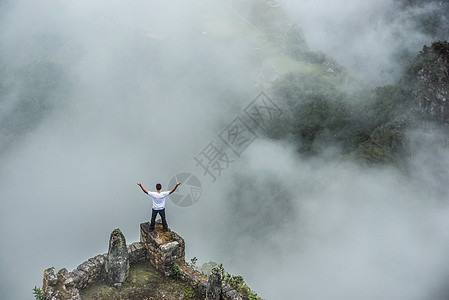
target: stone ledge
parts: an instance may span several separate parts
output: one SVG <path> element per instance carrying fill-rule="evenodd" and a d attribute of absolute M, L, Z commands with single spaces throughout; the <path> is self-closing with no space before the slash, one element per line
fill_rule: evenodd
<path fill-rule="evenodd" d="M 181 275 L 181 279 L 188 283 L 190 285 L 197 289 L 202 295 L 206 295 L 206 291 L 208 283 L 208 279 L 203 275 L 185 263 L 179 264 L 179 268 Z M 226 282 L 222 282 L 221 287 L 222 287 L 221 300 L 243 300 L 242 296 L 228 284 Z"/>
<path fill-rule="evenodd" d="M 44 277 L 43 290 L 47 300 L 67 299 L 72 300 L 81 300 L 79 290 L 84 289 L 86 286 L 104 276 L 104 268 L 107 257 L 107 253 L 95 256 L 80 264 L 77 268 L 70 272 L 63 268 L 55 275 L 55 268 L 49 268 L 44 270 Z M 127 248 L 131 265 L 142 260 L 146 259 L 147 251 L 145 247 L 139 242 L 135 242 L 130 245 L 127 245 Z M 66 296 L 61 297 L 62 293 Z"/>
<path fill-rule="evenodd" d="M 149 222 L 140 224 L 140 242 L 135 242 L 126 246 L 129 257 L 129 263 L 132 264 L 146 259 L 160 272 L 167 277 L 171 275 L 174 264 L 178 265 L 181 277 L 181 279 L 197 290 L 205 297 L 208 284 L 208 279 L 185 263 L 185 243 L 183 238 L 173 231 L 163 232 L 160 220 L 156 224 L 154 232 L 149 230 Z M 96 280 L 105 276 L 105 265 L 107 258 L 107 254 L 100 254 L 81 263 L 77 268 L 70 272 L 63 268 L 55 274 L 55 268 L 48 268 L 44 270 L 43 283 L 43 290 L 46 300 L 58 300 L 62 299 L 75 300 L 81 300 L 79 290 L 84 289 L 88 285 Z M 224 282 L 222 281 L 221 300 L 243 300 L 241 295 Z"/>
<path fill-rule="evenodd" d="M 150 223 L 148 222 L 140 224 L 141 233 L 140 236 L 140 242 L 147 250 L 147 258 L 154 267 L 160 272 L 166 276 L 171 275 L 174 264 L 179 264 L 185 261 L 185 244 L 184 239 L 174 232 L 170 230 L 166 232 L 163 231 L 162 225 L 160 219 L 155 223 L 155 228 L 152 232 L 150 229 Z"/>
<path fill-rule="evenodd" d="M 141 242 L 148 251 L 148 259 L 155 268 L 166 276 L 171 276 L 174 264 L 178 265 L 181 277 L 181 279 L 199 291 L 202 295 L 206 296 L 206 291 L 209 279 L 198 272 L 185 263 L 185 242 L 177 233 L 170 230 L 164 233 L 160 219 L 158 220 L 153 231 L 150 230 L 150 223 L 148 222 L 140 224 L 141 232 Z M 238 292 L 231 288 L 228 284 L 223 282 L 221 297 L 224 300 L 244 300 Z"/>

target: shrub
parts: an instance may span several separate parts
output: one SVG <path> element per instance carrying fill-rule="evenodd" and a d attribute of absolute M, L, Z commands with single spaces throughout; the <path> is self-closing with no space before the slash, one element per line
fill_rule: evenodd
<path fill-rule="evenodd" d="M 179 280 L 181 277 L 181 273 L 178 265 L 176 264 L 174 264 L 174 265 L 171 272 L 170 276 L 175 280 Z"/>
<path fill-rule="evenodd" d="M 33 294 L 36 300 L 45 300 L 44 294 L 43 293 L 41 289 L 36 286 L 33 289 Z"/>

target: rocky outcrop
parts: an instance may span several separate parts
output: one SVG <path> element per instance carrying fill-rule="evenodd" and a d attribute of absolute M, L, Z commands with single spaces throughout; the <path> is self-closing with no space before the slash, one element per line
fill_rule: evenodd
<path fill-rule="evenodd" d="M 446 41 L 438 41 L 433 43 L 430 47 L 424 46 L 422 51 L 421 51 L 408 71 L 409 83 L 412 98 L 420 113 L 433 119 L 449 123 L 449 43 Z"/>
<path fill-rule="evenodd" d="M 74 270 L 70 272 L 63 268 L 55 274 L 55 270 L 53 267 L 45 269 L 44 273 L 43 288 L 44 294 L 47 300 L 57 300 L 61 299 L 77 300 L 81 300 L 79 291 L 85 288 L 90 284 L 100 279 L 105 277 L 105 264 L 108 254 L 104 253 L 93 257 L 82 263 Z M 130 264 L 135 263 L 145 259 L 147 255 L 146 250 L 141 243 L 137 242 L 127 246 L 127 250 Z"/>
<path fill-rule="evenodd" d="M 397 85 L 381 87 L 376 89 L 377 97 L 376 107 L 372 108 L 377 112 L 376 117 L 383 121 L 370 131 L 369 139 L 359 144 L 356 150 L 347 156 L 369 164 L 377 163 L 398 164 L 403 166 L 416 148 L 415 142 L 410 139 L 409 132 L 418 129 L 443 130 L 449 133 L 449 43 L 445 41 L 435 41 L 430 47 L 424 46 Z M 449 140 L 439 142 L 447 144 Z"/>
<path fill-rule="evenodd" d="M 147 250 L 147 258 L 154 267 L 166 276 L 171 276 L 174 272 L 179 274 L 180 279 L 196 289 L 205 298 L 209 290 L 209 297 L 215 297 L 219 295 L 217 299 L 226 300 L 242 300 L 243 298 L 239 293 L 226 283 L 221 281 L 221 273 L 218 268 L 212 278 L 211 284 L 208 279 L 202 274 L 185 263 L 185 243 L 183 238 L 173 231 L 164 232 L 160 220 L 156 222 L 155 231 L 150 231 L 149 222 L 140 224 L 141 234 L 141 243 Z M 211 300 L 216 298 L 207 298 Z"/>
<path fill-rule="evenodd" d="M 167 232 L 163 232 L 161 223 L 159 219 L 155 226 L 155 230 L 151 231 L 149 222 L 140 224 L 141 233 L 140 238 L 141 243 L 147 248 L 148 257 L 147 257 L 150 262 L 155 268 L 166 276 L 168 276 L 172 273 L 173 265 L 185 262 L 185 244 L 184 239 L 174 232 L 170 230 Z"/>
<path fill-rule="evenodd" d="M 109 253 L 101 254 L 89 259 L 81 264 L 70 273 L 64 268 L 57 273 L 53 267 L 45 269 L 43 281 L 43 292 L 46 300 L 81 300 L 80 292 L 94 282 L 102 279 L 113 284 L 123 283 L 129 271 L 129 264 L 133 264 L 146 259 L 158 270 L 166 276 L 171 276 L 174 269 L 178 272 L 179 279 L 196 289 L 204 298 L 208 292 L 208 299 L 235 300 L 240 300 L 244 299 L 239 293 L 226 283 L 221 281 L 221 275 L 220 271 L 215 270 L 213 275 L 208 279 L 185 263 L 185 240 L 173 231 L 163 232 L 161 223 L 159 219 L 154 231 L 150 231 L 148 222 L 140 225 L 142 242 L 136 242 L 127 246 L 123 235 L 119 229 L 113 231 L 110 238 Z"/>
<path fill-rule="evenodd" d="M 55 268 L 51 267 L 44 270 L 43 291 L 45 299 L 52 300 L 66 299 L 73 300 L 81 300 L 78 289 L 73 285 L 68 285 L 66 286 L 64 282 L 66 281 L 69 274 L 66 269 L 62 269 L 56 274 Z"/>
<path fill-rule="evenodd" d="M 219 268 L 213 268 L 209 277 L 209 278 L 206 290 L 206 300 L 220 300 L 220 298 L 222 291 L 222 283 L 221 272 Z"/>
<path fill-rule="evenodd" d="M 179 268 L 180 276 L 182 280 L 190 285 L 199 291 L 202 296 L 203 294 L 205 298 L 208 287 L 208 280 L 205 276 L 194 269 L 186 263 L 182 263 L 178 266 Z M 245 298 L 227 283 L 222 280 L 221 285 L 220 299 L 223 300 L 245 300 Z"/>
<path fill-rule="evenodd" d="M 105 265 L 105 278 L 107 283 L 113 286 L 118 287 L 125 281 L 129 274 L 129 258 L 128 251 L 125 238 L 121 231 L 117 228 L 111 233 L 109 243 L 109 249 L 106 260 Z"/>
<path fill-rule="evenodd" d="M 55 291 L 54 291 L 58 280 L 57 279 L 56 272 L 54 267 L 52 267 L 44 270 L 43 285 L 43 289 L 42 289 L 44 294 L 48 299 L 52 299 L 52 297 L 57 295 Z"/>

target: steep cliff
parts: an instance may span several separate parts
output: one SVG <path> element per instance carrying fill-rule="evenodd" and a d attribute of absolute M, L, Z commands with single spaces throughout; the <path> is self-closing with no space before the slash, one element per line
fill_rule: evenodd
<path fill-rule="evenodd" d="M 411 105 L 415 109 L 423 116 L 430 118 L 431 120 L 449 123 L 449 43 L 446 41 L 438 41 L 433 43 L 430 47 L 424 46 L 422 50 L 416 58 L 406 74 L 407 84 L 410 89 L 410 94 L 412 101 Z"/>
<path fill-rule="evenodd" d="M 274 83 L 273 94 L 286 113 L 273 123 L 269 136 L 276 139 L 290 138 L 297 143 L 299 152 L 309 155 L 319 154 L 331 148 L 339 149 L 335 153 L 349 159 L 354 159 L 370 164 L 380 163 L 395 164 L 406 161 L 412 150 L 407 132 L 421 128 L 438 128 L 449 134 L 449 47 L 447 41 L 436 41 L 430 46 L 425 46 L 414 59 L 401 78 L 396 84 L 373 88 L 362 85 L 356 87 L 356 80 L 346 77 L 345 81 L 352 82 L 351 86 L 355 87 L 350 92 L 340 81 L 333 81 L 328 78 L 298 73 L 290 73 Z"/>
<path fill-rule="evenodd" d="M 174 300 L 183 299 L 217 299 L 228 300 L 261 299 L 244 282 L 242 276 L 234 276 L 224 271 L 221 265 L 213 269 L 210 276 L 198 270 L 191 264 L 185 262 L 185 243 L 183 238 L 173 231 L 164 232 L 160 219 L 158 220 L 154 230 L 150 230 L 149 222 L 140 224 L 140 241 L 127 246 L 123 235 L 118 228 L 111 233 L 108 253 L 98 255 L 82 263 L 73 272 L 68 272 L 65 268 L 57 272 L 54 267 L 45 269 L 44 274 L 41 299 L 50 300 L 70 300 L 93 299 L 115 300 L 122 299 L 170 299 Z"/>
<path fill-rule="evenodd" d="M 372 132 L 368 140 L 360 145 L 352 155 L 372 163 L 379 162 L 395 163 L 405 160 L 412 150 L 407 135 L 407 131 L 424 127 L 438 128 L 449 133 L 449 45 L 447 41 L 435 41 L 430 47 L 425 46 L 415 58 L 399 82 L 395 86 L 379 88 L 377 98 L 381 111 L 379 115 L 388 115 Z"/>

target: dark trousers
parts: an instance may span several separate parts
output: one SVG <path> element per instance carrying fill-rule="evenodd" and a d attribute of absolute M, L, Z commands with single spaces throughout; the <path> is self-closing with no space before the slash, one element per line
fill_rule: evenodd
<path fill-rule="evenodd" d="M 161 217 L 162 221 L 162 224 L 165 231 L 166 229 L 167 231 L 168 227 L 166 220 L 165 209 L 166 208 L 159 210 L 152 209 L 152 213 L 150 227 L 151 230 L 154 230 L 155 222 L 156 217 L 158 213 Z"/>

